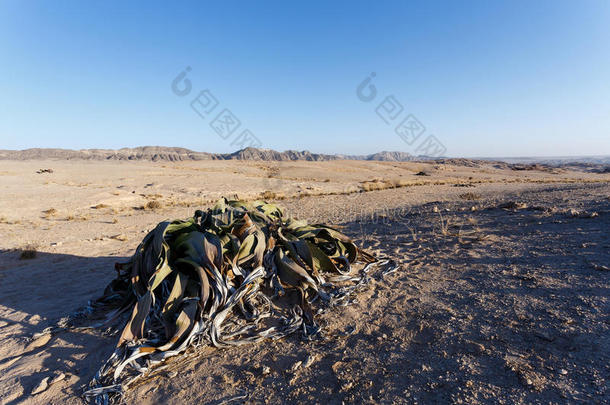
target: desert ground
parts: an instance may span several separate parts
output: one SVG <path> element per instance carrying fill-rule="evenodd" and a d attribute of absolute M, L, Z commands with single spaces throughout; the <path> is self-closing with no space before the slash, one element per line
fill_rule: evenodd
<path fill-rule="evenodd" d="M 130 256 L 147 231 L 164 219 L 185 218 L 223 196 L 276 201 L 295 217 L 336 225 L 371 253 L 395 260 L 402 267 L 389 275 L 374 274 L 371 282 L 349 306 L 333 308 L 319 317 L 325 331 L 316 339 L 304 340 L 298 333 L 284 339 L 228 349 L 205 348 L 174 359 L 129 390 L 123 399 L 127 403 L 147 404 L 220 403 L 412 403 L 523 404 L 610 403 L 610 174 L 583 167 L 512 166 L 501 163 L 464 160 L 417 162 L 329 161 L 316 162 L 210 161 L 160 162 L 132 161 L 0 160 L 0 404 L 81 404 L 81 394 L 103 361 L 112 353 L 118 337 L 105 330 L 66 331 L 32 340 L 34 335 L 98 297 L 115 274 L 113 264 Z"/>

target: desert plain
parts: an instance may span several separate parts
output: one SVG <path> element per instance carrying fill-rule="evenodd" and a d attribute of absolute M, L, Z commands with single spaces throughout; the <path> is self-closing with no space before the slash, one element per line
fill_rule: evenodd
<path fill-rule="evenodd" d="M 164 161 L 34 160 L 0 160 L 0 404 L 84 404 L 81 394 L 103 361 L 112 353 L 118 337 L 105 330 L 66 331 L 31 340 L 32 336 L 99 296 L 115 274 L 113 264 L 130 256 L 147 231 L 163 219 L 186 218 L 223 196 L 276 201 L 295 217 L 335 225 L 369 252 L 395 260 L 401 266 L 395 273 L 375 278 L 350 306 L 333 308 L 319 317 L 325 333 L 317 339 L 305 340 L 300 335 L 229 349 L 204 348 L 174 359 L 127 391 L 123 401 L 136 404 L 231 403 L 424 403 L 508 404 L 610 403 L 610 172 L 587 164 L 556 167 L 458 159 L 415 162 L 338 161 L 242 161 L 238 160 Z"/>

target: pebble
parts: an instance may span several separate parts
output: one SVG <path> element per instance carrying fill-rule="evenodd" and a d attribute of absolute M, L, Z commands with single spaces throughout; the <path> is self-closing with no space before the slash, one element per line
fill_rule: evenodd
<path fill-rule="evenodd" d="M 265 375 L 270 374 L 271 372 L 271 370 L 269 366 L 263 366 L 262 370 L 262 374 Z"/>
<path fill-rule="evenodd" d="M 534 332 L 534 335 L 539 338 L 546 341 L 551 342 L 555 340 L 555 337 L 551 335 L 548 331 L 544 330 L 538 330 Z"/>
<path fill-rule="evenodd" d="M 350 389 L 353 385 L 353 383 L 352 382 L 348 382 L 343 384 L 342 383 L 341 389 L 342 391 L 346 391 Z"/>
<path fill-rule="evenodd" d="M 303 364 L 303 367 L 306 368 L 310 367 L 316 360 L 316 357 L 317 356 L 309 354 L 308 356 Z"/>
<path fill-rule="evenodd" d="M 42 318 L 40 315 L 36 314 L 32 316 L 28 319 L 28 322 L 33 325 L 37 325 L 42 319 Z"/>
<path fill-rule="evenodd" d="M 54 246 L 62 246 L 63 244 L 63 242 L 53 242 L 49 245 Z"/>
<path fill-rule="evenodd" d="M 562 375 L 567 375 L 568 373 L 568 371 L 564 369 L 560 369 L 559 372 Z"/>
<path fill-rule="evenodd" d="M 47 344 L 51 339 L 51 333 L 47 333 L 30 342 L 25 349 L 25 351 L 30 351 L 43 346 Z"/>
<path fill-rule="evenodd" d="M 49 377 L 46 377 L 32 390 L 31 395 L 35 395 L 44 391 L 48 388 L 48 383 Z"/>
<path fill-rule="evenodd" d="M 49 383 L 49 385 L 51 385 L 60 381 L 64 380 L 66 376 L 63 372 L 61 372 L 55 376 Z"/>

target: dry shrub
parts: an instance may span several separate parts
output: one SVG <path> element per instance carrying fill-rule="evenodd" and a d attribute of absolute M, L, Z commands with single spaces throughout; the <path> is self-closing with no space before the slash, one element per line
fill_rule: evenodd
<path fill-rule="evenodd" d="M 36 258 L 37 254 L 37 251 L 35 246 L 31 245 L 27 245 L 27 246 L 20 250 L 19 259 L 22 260 L 28 260 Z"/>
<path fill-rule="evenodd" d="M 409 181 L 402 179 L 398 179 L 393 181 L 395 189 L 396 188 L 405 187 L 410 185 L 411 184 Z"/>
<path fill-rule="evenodd" d="M 374 179 L 370 181 L 366 181 L 362 182 L 361 186 L 362 190 L 367 191 L 374 191 L 383 190 L 395 187 L 395 182 L 385 179 Z"/>
<path fill-rule="evenodd" d="M 48 218 L 56 215 L 57 214 L 57 210 L 55 208 L 51 208 L 44 211 L 42 211 L 46 218 Z"/>
<path fill-rule="evenodd" d="M 144 207 L 146 209 L 153 210 L 162 208 L 162 204 L 160 202 L 156 200 L 151 200 L 153 201 L 148 201 Z"/>
<path fill-rule="evenodd" d="M 467 192 L 469 193 L 464 193 L 459 195 L 460 198 L 466 200 L 477 200 L 481 199 L 481 195 L 471 192 Z"/>
<path fill-rule="evenodd" d="M 267 190 L 261 193 L 261 198 L 264 200 L 271 200 L 276 198 L 277 196 L 278 195 L 274 192 Z"/>

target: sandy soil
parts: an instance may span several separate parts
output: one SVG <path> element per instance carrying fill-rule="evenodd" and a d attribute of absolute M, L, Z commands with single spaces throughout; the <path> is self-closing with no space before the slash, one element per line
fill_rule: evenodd
<path fill-rule="evenodd" d="M 453 164 L 336 161 L 332 162 L 261 162 L 215 161 L 168 163 L 136 162 L 0 161 L 0 353 L 0 404 L 83 403 L 80 394 L 104 359 L 112 352 L 117 337 L 101 331 L 67 332 L 30 342 L 27 338 L 98 296 L 114 275 L 113 263 L 131 254 L 147 230 L 163 219 L 186 217 L 222 195 L 254 198 L 263 194 L 276 199 L 297 217 L 342 225 L 346 233 L 376 254 L 392 257 L 403 265 L 395 274 L 376 278 L 351 306 L 335 308 L 321 317 L 326 330 L 322 338 L 307 342 L 299 336 L 229 350 L 206 349 L 175 360 L 127 393 L 126 403 L 221 403 L 227 400 L 251 403 L 610 403 L 609 267 L 610 263 L 610 175 L 563 169 L 514 171 L 493 163 Z M 39 394 L 31 394 L 45 377 L 64 376 Z M 21 259 L 24 249 L 36 250 L 35 258 Z M 53 173 L 36 174 L 40 168 L 53 168 Z"/>

